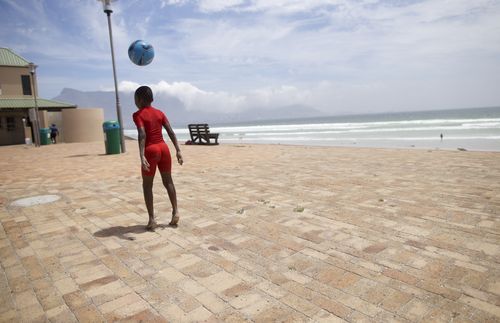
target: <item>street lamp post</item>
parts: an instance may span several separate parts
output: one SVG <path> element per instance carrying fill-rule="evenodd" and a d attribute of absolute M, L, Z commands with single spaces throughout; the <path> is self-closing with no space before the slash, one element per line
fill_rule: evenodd
<path fill-rule="evenodd" d="M 40 137 L 40 133 L 39 114 L 37 100 L 36 85 L 35 81 L 37 64 L 36 66 L 34 63 L 30 62 L 28 66 L 29 66 L 31 77 L 32 94 L 34 98 L 34 120 L 32 120 L 35 145 L 36 147 L 40 147 L 41 142 Z"/>
<path fill-rule="evenodd" d="M 113 71 L 114 82 L 116 103 L 116 109 L 118 121 L 120 125 L 120 134 L 121 152 L 124 153 L 126 152 L 124 137 L 124 129 L 123 131 L 124 126 L 122 118 L 118 89 L 116 72 L 114 52 L 113 39 L 112 35 L 111 18 L 111 13 L 113 12 L 111 8 L 111 2 L 115 0 L 96 0 L 103 3 L 103 10 L 107 16 L 108 26 L 110 41 L 111 52 Z"/>

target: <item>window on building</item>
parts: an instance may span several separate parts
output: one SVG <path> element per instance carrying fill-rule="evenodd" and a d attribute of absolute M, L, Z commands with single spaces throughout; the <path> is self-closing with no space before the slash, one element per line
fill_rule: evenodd
<path fill-rule="evenodd" d="M 14 117 L 6 117 L 6 125 L 7 131 L 14 131 L 16 128 L 16 121 Z"/>
<path fill-rule="evenodd" d="M 0 116 L 0 129 L 3 129 L 3 120 L 4 118 Z"/>
<path fill-rule="evenodd" d="M 23 90 L 23 95 L 32 95 L 32 93 L 30 75 L 21 75 L 22 86 Z"/>
<path fill-rule="evenodd" d="M 2 86 L 0 82 L 0 95 L 2 95 Z"/>

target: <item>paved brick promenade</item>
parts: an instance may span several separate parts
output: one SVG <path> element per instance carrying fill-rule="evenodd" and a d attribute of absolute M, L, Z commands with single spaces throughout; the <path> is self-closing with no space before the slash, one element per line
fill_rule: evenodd
<path fill-rule="evenodd" d="M 147 216 L 143 202 L 136 142 L 127 142 L 128 154 L 103 156 L 103 143 L 81 144 L 61 144 L 35 149 L 22 146 L 0 147 L 0 321 L 51 322 L 149 321 L 164 322 L 198 321 L 315 322 L 500 322 L 500 153 L 268 146 L 226 146 L 208 147 L 182 146 L 186 163 L 181 167 L 175 164 L 174 175 L 182 218 L 178 228 L 163 227 L 152 233 L 143 231 Z M 155 207 L 161 223 L 168 223 L 170 207 L 165 191 L 158 177 L 155 186 Z M 17 207 L 10 204 L 19 198 L 46 194 L 60 195 L 61 199 L 52 203 L 29 207 Z"/>

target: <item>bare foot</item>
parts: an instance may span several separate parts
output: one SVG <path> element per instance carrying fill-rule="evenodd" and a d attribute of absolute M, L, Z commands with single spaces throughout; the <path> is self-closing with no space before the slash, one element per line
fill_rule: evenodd
<path fill-rule="evenodd" d="M 177 226 L 178 223 L 180 218 L 178 214 L 178 212 L 172 212 L 172 218 L 170 223 L 168 224 L 172 226 Z"/>
<path fill-rule="evenodd" d="M 154 231 L 157 226 L 157 225 L 156 221 L 152 220 L 150 220 L 147 225 L 146 228 L 147 231 L 151 231 L 155 232 Z"/>

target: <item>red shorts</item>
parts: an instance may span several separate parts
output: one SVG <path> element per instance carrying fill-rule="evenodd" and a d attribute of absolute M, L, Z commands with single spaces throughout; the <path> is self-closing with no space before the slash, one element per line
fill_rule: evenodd
<path fill-rule="evenodd" d="M 162 172 L 171 173 L 171 169 L 172 165 L 170 152 L 168 147 L 166 143 L 160 143 L 156 144 L 152 144 L 146 147 L 144 153 L 147 160 L 150 165 L 149 171 L 144 170 L 141 166 L 142 174 L 144 176 L 154 176 L 157 168 Z"/>

